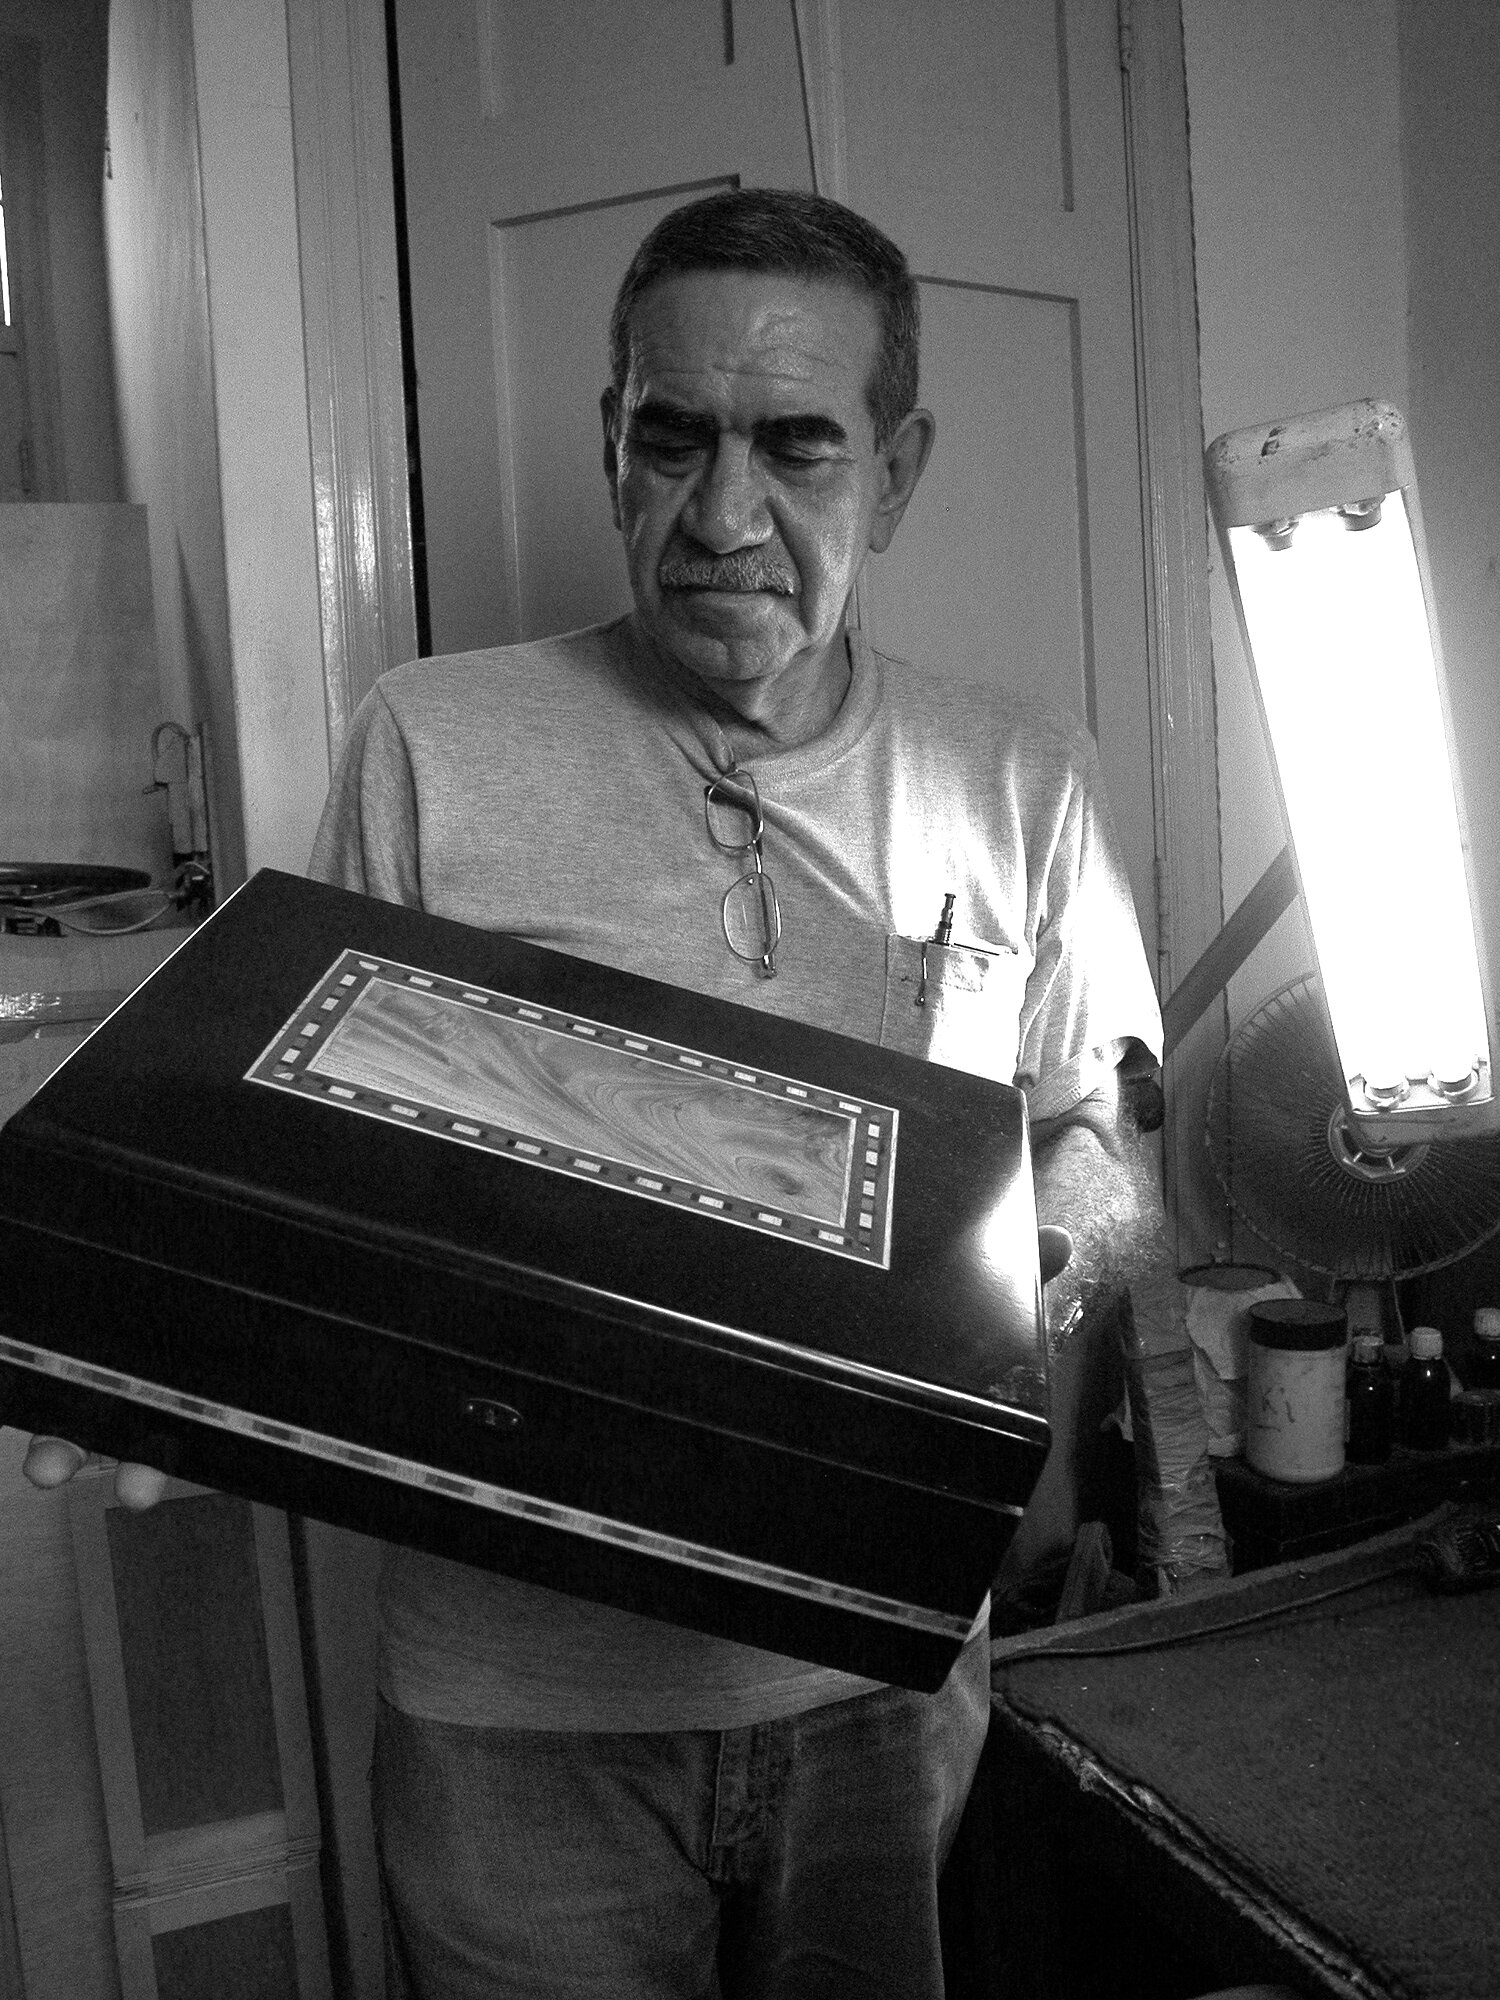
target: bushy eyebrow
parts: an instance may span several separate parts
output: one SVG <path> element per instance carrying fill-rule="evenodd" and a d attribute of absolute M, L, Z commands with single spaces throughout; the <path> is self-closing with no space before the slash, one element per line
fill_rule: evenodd
<path fill-rule="evenodd" d="M 648 399 L 630 413 L 626 426 L 634 432 L 647 432 L 687 443 L 711 444 L 720 430 L 714 419 L 704 413 L 686 410 L 664 400 Z M 832 417 L 817 413 L 801 413 L 760 420 L 752 427 L 753 442 L 775 449 L 816 443 L 844 449 L 850 442 L 845 428 Z"/>
<path fill-rule="evenodd" d="M 849 439 L 844 427 L 831 417 L 815 413 L 808 413 L 767 420 L 755 426 L 754 433 L 757 442 L 775 445 L 824 444 L 842 448 L 848 445 Z"/>

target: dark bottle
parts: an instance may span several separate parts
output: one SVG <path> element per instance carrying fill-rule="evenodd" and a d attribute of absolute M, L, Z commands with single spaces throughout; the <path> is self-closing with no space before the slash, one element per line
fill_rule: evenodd
<path fill-rule="evenodd" d="M 1395 1390 L 1384 1363 L 1379 1334 L 1356 1335 L 1346 1385 L 1346 1459 L 1356 1464 L 1379 1464 L 1390 1456 L 1394 1439 Z"/>
<path fill-rule="evenodd" d="M 1474 1314 L 1474 1345 L 1464 1385 L 1471 1390 L 1500 1390 L 1500 1308 L 1482 1306 Z"/>
<path fill-rule="evenodd" d="M 1409 1338 L 1410 1355 L 1404 1371 L 1401 1388 L 1403 1442 L 1413 1450 L 1436 1450 L 1446 1448 L 1449 1436 L 1450 1380 L 1440 1331 L 1429 1327 L 1413 1328 Z"/>

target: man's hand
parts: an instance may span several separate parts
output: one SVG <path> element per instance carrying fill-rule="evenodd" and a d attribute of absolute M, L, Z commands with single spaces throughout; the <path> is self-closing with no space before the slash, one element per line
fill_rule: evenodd
<path fill-rule="evenodd" d="M 1041 1281 L 1044 1286 L 1060 1275 L 1067 1267 L 1073 1255 L 1074 1244 L 1072 1234 L 1065 1228 L 1057 1225 L 1041 1224 L 1038 1228 L 1038 1243 Z"/>
<path fill-rule="evenodd" d="M 25 1476 L 34 1486 L 44 1490 L 54 1489 L 67 1483 L 85 1463 L 88 1455 L 80 1446 L 68 1440 L 42 1435 L 33 1435 L 22 1468 Z M 143 1511 L 159 1502 L 166 1490 L 167 1476 L 157 1469 L 135 1462 L 120 1462 L 115 1471 L 115 1493 L 120 1504 L 134 1511 Z"/>
<path fill-rule="evenodd" d="M 1184 1294 L 1169 1256 L 1160 1189 L 1113 1070 L 1098 1090 L 1064 1119 L 1034 1129 L 1033 1154 L 1046 1306 L 1052 1448 L 1030 1504 L 1002 1562 L 997 1589 L 1011 1592 L 1065 1564 L 1082 1517 L 1080 1502 L 1090 1483 L 1090 1445 L 1127 1386 L 1136 1443 L 1141 1572 L 1153 1589 L 1225 1570 L 1224 1543 L 1207 1452 L 1207 1429 L 1193 1391 Z M 1049 1270 L 1048 1238 L 1070 1241 L 1072 1258 Z M 1185 1372 L 1188 1394 L 1174 1393 Z"/>

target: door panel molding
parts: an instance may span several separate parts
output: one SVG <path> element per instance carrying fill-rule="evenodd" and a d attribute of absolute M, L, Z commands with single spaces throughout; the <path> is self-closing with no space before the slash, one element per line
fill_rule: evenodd
<path fill-rule="evenodd" d="M 26 2000 L 16 1922 L 4 1820 L 0 1813 L 0 2000 Z"/>
<path fill-rule="evenodd" d="M 635 245 L 665 214 L 688 199 L 736 184 L 730 175 L 693 182 L 636 189 L 597 200 L 493 221 L 488 230 L 498 472 L 495 490 L 499 527 L 496 643 L 512 643 L 620 616 L 630 608 L 630 593 L 602 477 L 585 507 L 575 512 L 548 505 L 547 466 L 555 453 L 576 449 L 587 459 L 599 454 L 599 418 L 591 395 L 567 407 L 538 409 L 515 391 L 535 371 L 542 350 L 571 363 L 586 383 L 602 373 L 602 338 L 595 314 L 574 303 L 574 292 L 608 294 Z M 563 587 L 552 577 L 545 593 L 536 592 L 538 545 L 566 536 L 573 548 Z"/>
<path fill-rule="evenodd" d="M 943 672 L 984 684 L 1002 660 L 1004 684 L 1046 705 L 1067 707 L 1094 729 L 1097 715 L 1090 571 L 1089 515 L 1077 301 L 1000 285 L 922 280 L 924 361 L 940 379 L 970 364 L 994 394 L 985 422 L 938 424 L 944 456 L 941 504 L 912 507 L 892 548 L 866 567 L 862 579 L 864 629 L 877 649 L 902 659 L 930 659 L 933 629 L 947 633 Z M 1018 463 L 1031 468 L 1019 505 L 1005 468 Z"/>
<path fill-rule="evenodd" d="M 337 745 L 355 699 L 382 668 L 415 651 L 388 125 L 383 7 L 377 0 L 289 0 L 290 47 L 313 425 L 330 738 Z M 1121 47 L 1136 330 L 1137 412 L 1141 430 L 1155 806 L 1162 923 L 1160 985 L 1165 995 L 1218 930 L 1222 915 L 1214 716 L 1184 69 L 1179 0 L 1122 0 Z M 1219 1008 L 1189 1035 L 1169 1069 L 1165 1175 L 1181 1263 L 1201 1261 L 1224 1236 L 1223 1212 L 1202 1155 L 1202 1109 L 1209 1074 L 1226 1031 Z M 838 0 L 792 0 L 820 178 L 835 197 L 847 189 Z"/>

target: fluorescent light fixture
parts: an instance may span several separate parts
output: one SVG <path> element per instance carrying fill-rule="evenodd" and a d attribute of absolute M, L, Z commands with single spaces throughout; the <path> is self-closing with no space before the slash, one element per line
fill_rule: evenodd
<path fill-rule="evenodd" d="M 1384 402 L 1365 402 L 1221 436 L 1208 450 L 1208 484 L 1250 658 L 1355 1130 L 1376 1149 L 1500 1129 L 1493 1065 L 1494 1027 L 1409 441 L 1401 413 Z"/>

